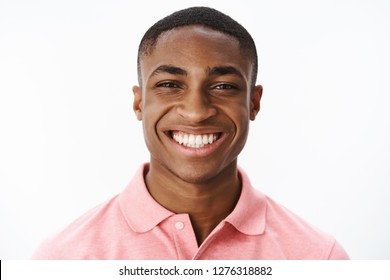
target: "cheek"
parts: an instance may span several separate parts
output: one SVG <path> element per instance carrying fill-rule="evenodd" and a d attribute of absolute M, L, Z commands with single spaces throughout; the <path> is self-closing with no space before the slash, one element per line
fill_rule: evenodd
<path fill-rule="evenodd" d="M 150 124 L 149 121 L 150 119 L 146 117 L 144 117 L 143 120 L 143 131 L 145 143 L 146 145 L 149 150 L 153 147 L 153 144 L 152 144 L 154 140 L 152 139 L 154 138 L 153 133 L 153 128 Z"/>
<path fill-rule="evenodd" d="M 249 105 L 245 102 L 237 102 L 233 104 L 230 104 L 230 106 L 226 106 L 224 110 L 227 114 L 237 126 L 237 129 L 241 129 L 243 127 L 247 126 L 247 125 L 250 118 L 249 112 L 250 114 Z"/>
<path fill-rule="evenodd" d="M 156 137 L 156 124 L 158 120 L 159 111 L 157 106 L 153 106 L 152 104 L 144 103 L 144 107 L 143 112 L 143 117 L 142 121 L 144 137 L 145 138 L 145 142 L 149 149 L 154 146 L 151 144 L 155 141 Z"/>
<path fill-rule="evenodd" d="M 160 137 L 158 128 L 162 118 L 165 118 L 168 112 L 170 111 L 171 107 L 164 103 L 154 99 L 148 99 L 144 101 L 143 118 L 142 122 L 145 141 L 146 145 L 147 145 L 149 150 L 155 147 L 157 142 L 160 141 L 159 137 Z"/>
<path fill-rule="evenodd" d="M 235 133 L 236 143 L 238 144 L 237 148 L 242 149 L 245 144 L 248 135 L 249 129 L 249 123 L 250 119 L 248 107 L 244 104 L 241 106 L 235 106 L 230 112 L 231 119 L 233 122 L 235 126 Z"/>

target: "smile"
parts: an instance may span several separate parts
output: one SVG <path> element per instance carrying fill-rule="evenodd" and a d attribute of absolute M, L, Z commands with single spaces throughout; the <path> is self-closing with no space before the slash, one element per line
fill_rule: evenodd
<path fill-rule="evenodd" d="M 202 148 L 213 143 L 218 140 L 221 136 L 221 133 L 196 134 L 191 134 L 180 131 L 173 131 L 170 133 L 173 140 L 174 140 L 181 145 L 191 148 Z"/>

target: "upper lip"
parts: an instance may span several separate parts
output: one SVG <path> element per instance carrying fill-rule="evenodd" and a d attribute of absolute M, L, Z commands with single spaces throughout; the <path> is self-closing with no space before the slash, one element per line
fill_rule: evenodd
<path fill-rule="evenodd" d="M 180 126 L 175 126 L 162 130 L 166 133 L 171 133 L 177 131 L 184 132 L 184 133 L 197 135 L 202 134 L 209 134 L 224 133 L 224 130 L 220 128 L 214 127 L 200 127 Z"/>

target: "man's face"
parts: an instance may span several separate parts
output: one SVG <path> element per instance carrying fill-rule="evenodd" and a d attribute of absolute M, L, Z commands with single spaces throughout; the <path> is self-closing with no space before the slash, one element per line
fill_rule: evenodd
<path fill-rule="evenodd" d="M 135 94 L 134 109 L 139 120 L 142 118 L 145 141 L 151 155 L 151 168 L 161 168 L 169 174 L 187 182 L 198 183 L 205 182 L 217 176 L 228 167 L 236 164 L 238 155 L 246 143 L 250 120 L 254 120 L 259 108 L 262 87 L 251 87 L 252 62 L 244 56 L 236 39 L 218 31 L 199 26 L 188 26 L 174 29 L 161 35 L 151 53 L 140 58 L 142 86 L 133 88 Z"/>

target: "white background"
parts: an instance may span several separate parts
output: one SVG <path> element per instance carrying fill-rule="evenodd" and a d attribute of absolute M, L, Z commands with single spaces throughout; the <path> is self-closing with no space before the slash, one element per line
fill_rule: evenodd
<path fill-rule="evenodd" d="M 208 5 L 227 13 L 245 26 L 255 39 L 259 54 L 259 82 L 264 88 L 261 111 L 256 121 L 252 123 L 248 143 L 239 160 L 256 187 L 318 227 L 334 235 L 354 259 L 390 259 L 390 68 L 390 2 L 385 0 L 265 1 L 99 1 L 78 0 L 55 1 L 0 0 L 0 259 L 28 259 L 33 251 L 44 238 L 66 225 L 89 209 L 111 197 L 123 189 L 141 163 L 149 159 L 143 140 L 141 125 L 132 112 L 132 85 L 136 84 L 136 54 L 139 42 L 146 29 L 160 18 L 176 10 L 194 5 Z"/>

